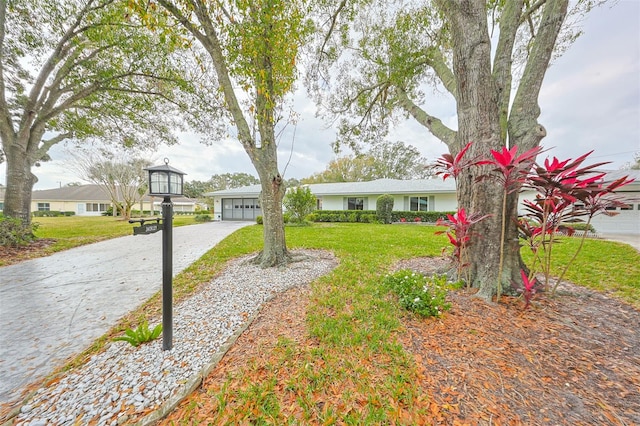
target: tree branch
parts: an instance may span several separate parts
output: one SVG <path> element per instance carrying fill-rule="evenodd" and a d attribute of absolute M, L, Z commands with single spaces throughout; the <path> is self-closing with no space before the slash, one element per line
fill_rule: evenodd
<path fill-rule="evenodd" d="M 545 7 L 534 42 L 514 99 L 509 120 L 509 134 L 514 136 L 514 140 L 520 140 L 521 149 L 529 149 L 537 146 L 546 133 L 543 127 L 536 122 L 540 112 L 538 98 L 542 83 L 553 52 L 549 47 L 554 45 L 567 13 L 568 0 L 548 0 Z"/>
<path fill-rule="evenodd" d="M 0 135 L 3 146 L 6 144 L 5 148 L 8 148 L 8 145 L 13 138 L 15 133 L 5 95 L 6 88 L 4 74 L 4 61 L 0 60 L 0 113 L 3 117 L 0 121 Z M 6 27 L 6 10 L 7 2 L 4 0 L 0 0 L 0 52 L 5 50 L 4 44 Z"/>
<path fill-rule="evenodd" d="M 520 15 L 524 6 L 523 0 L 512 0 L 506 3 L 504 10 L 500 18 L 500 30 L 498 43 L 494 60 L 493 72 L 493 76 L 498 92 L 498 106 L 500 119 L 501 137 L 502 141 L 506 142 L 507 136 L 508 112 L 512 86 L 512 56 L 519 26 L 520 26 Z"/>
<path fill-rule="evenodd" d="M 419 123 L 425 127 L 435 136 L 448 146 L 452 150 L 455 143 L 456 132 L 443 124 L 441 120 L 436 117 L 432 116 L 427 113 L 412 101 L 404 90 L 400 88 L 396 88 L 396 93 L 400 106 L 414 118 Z"/>
<path fill-rule="evenodd" d="M 429 49 L 429 56 L 428 64 L 435 72 L 442 82 L 447 91 L 455 98 L 457 98 L 457 87 L 456 77 L 447 64 L 443 55 L 440 49 L 435 47 Z"/>

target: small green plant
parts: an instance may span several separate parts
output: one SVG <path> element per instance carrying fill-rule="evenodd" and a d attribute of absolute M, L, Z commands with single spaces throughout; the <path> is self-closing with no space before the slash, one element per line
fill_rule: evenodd
<path fill-rule="evenodd" d="M 451 305 L 445 301 L 448 289 L 459 288 L 459 283 L 449 283 L 447 279 L 446 275 L 436 275 L 429 277 L 423 274 L 408 270 L 401 270 L 383 278 L 383 285 L 394 292 L 398 296 L 400 305 L 406 309 L 425 317 L 439 317 L 444 312 L 450 309 Z"/>
<path fill-rule="evenodd" d="M 137 329 L 127 329 L 124 335 L 117 337 L 112 340 L 117 341 L 124 341 L 129 343 L 133 346 L 136 347 L 143 343 L 145 343 L 154 340 L 159 337 L 162 332 L 162 324 L 159 324 L 151 330 L 148 325 L 148 321 L 144 321 L 143 323 L 139 325 Z"/>
<path fill-rule="evenodd" d="M 256 222 L 258 225 L 262 225 L 263 223 L 263 216 L 259 215 L 260 216 L 256 216 Z"/>

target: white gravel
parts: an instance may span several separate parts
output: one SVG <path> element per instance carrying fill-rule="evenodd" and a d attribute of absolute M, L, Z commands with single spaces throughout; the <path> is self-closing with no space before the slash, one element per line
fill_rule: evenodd
<path fill-rule="evenodd" d="M 200 292 L 174 306 L 173 348 L 169 351 L 162 351 L 162 338 L 136 348 L 125 342 L 111 342 L 105 351 L 92 357 L 88 363 L 66 374 L 58 381 L 46 388 L 41 388 L 21 410 L 15 421 L 15 425 L 51 425 L 82 424 L 117 425 L 156 409 L 211 362 L 213 357 L 237 330 L 241 328 L 263 303 L 277 293 L 297 285 L 307 284 L 332 270 L 337 263 L 334 257 L 326 252 L 305 250 L 295 253 L 309 255 L 308 259 L 292 263 L 288 267 L 263 269 L 247 262 L 247 257 L 231 261 L 224 272 L 210 283 Z M 162 321 L 160 317 L 148 324 L 151 328 Z"/>

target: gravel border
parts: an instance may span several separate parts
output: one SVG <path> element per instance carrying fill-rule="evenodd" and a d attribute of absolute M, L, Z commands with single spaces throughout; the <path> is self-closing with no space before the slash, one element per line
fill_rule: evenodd
<path fill-rule="evenodd" d="M 172 351 L 162 351 L 162 338 L 135 348 L 125 342 L 110 342 L 103 352 L 95 355 L 84 365 L 63 375 L 48 386 L 36 391 L 32 399 L 22 406 L 18 415 L 5 424 L 37 426 L 42 425 L 88 424 L 93 423 L 116 426 L 136 420 L 135 426 L 150 425 L 165 416 L 196 388 L 257 316 L 263 304 L 288 288 L 307 284 L 333 270 L 338 264 L 332 253 L 316 250 L 299 250 L 292 253 L 297 257 L 302 255 L 302 259 L 280 268 L 261 268 L 248 262 L 252 255 L 230 261 L 224 271 L 197 293 L 174 306 L 174 338 Z M 149 323 L 151 328 L 160 322 L 159 318 Z"/>

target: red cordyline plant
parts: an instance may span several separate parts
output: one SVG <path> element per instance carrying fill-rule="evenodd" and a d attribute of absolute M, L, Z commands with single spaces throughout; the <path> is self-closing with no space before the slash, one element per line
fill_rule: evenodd
<path fill-rule="evenodd" d="M 434 168 L 436 171 L 436 175 L 442 175 L 443 181 L 450 177 L 457 179 L 458 176 L 464 169 L 476 164 L 476 161 L 472 159 L 464 159 L 466 153 L 472 144 L 470 141 L 465 147 L 463 147 L 455 157 L 449 153 L 442 154 L 442 156 L 435 161 Z"/>
<path fill-rule="evenodd" d="M 462 270 L 468 266 L 467 259 L 467 249 L 470 244 L 473 235 L 471 227 L 491 215 L 472 214 L 468 216 L 464 208 L 460 208 L 455 215 L 447 214 L 447 219 L 438 218 L 436 225 L 449 227 L 447 231 L 437 231 L 436 234 L 446 233 L 447 237 L 454 248 L 452 256 L 457 265 L 458 273 L 458 279 L 463 279 Z M 464 278 L 468 286 L 470 282 L 468 275 Z"/>
<path fill-rule="evenodd" d="M 545 277 L 545 289 L 549 288 L 552 248 L 559 230 L 563 229 L 565 222 L 583 222 L 583 217 L 587 217 L 587 229 L 593 217 L 599 214 L 615 215 L 607 208 L 627 206 L 624 202 L 614 194 L 616 190 L 634 181 L 626 176 L 605 185 L 603 181 L 605 173 L 598 172 L 594 169 L 608 163 L 598 163 L 588 166 L 580 167 L 592 151 L 573 160 L 560 161 L 555 157 L 551 160 L 545 160 L 544 165 L 535 165 L 527 178 L 525 186 L 535 190 L 538 194 L 533 201 L 524 200 L 526 214 L 519 222 L 520 234 L 534 254 L 531 277 L 538 263 Z M 553 295 L 569 267 L 577 257 L 587 236 L 584 232 L 578 248 L 557 279 L 552 291 Z"/>
<path fill-rule="evenodd" d="M 520 291 L 522 294 L 525 304 L 524 308 L 525 310 L 529 307 L 534 296 L 537 290 L 537 283 L 536 278 L 529 275 L 523 270 L 520 270 L 522 281 L 522 287 Z"/>
<path fill-rule="evenodd" d="M 493 166 L 492 173 L 480 176 L 477 181 L 489 178 L 496 179 L 502 183 L 504 189 L 502 202 L 500 250 L 499 266 L 497 284 L 497 300 L 499 301 L 502 291 L 502 277 L 504 258 L 504 241 L 506 230 L 506 209 L 507 195 L 520 189 L 526 181 L 528 175 L 531 168 L 534 164 L 536 156 L 542 152 L 543 148 L 539 146 L 530 149 L 517 156 L 518 146 L 514 146 L 509 149 L 503 146 L 501 151 L 491 150 L 492 159 L 487 159 L 476 162 L 477 165 L 486 165 Z"/>

